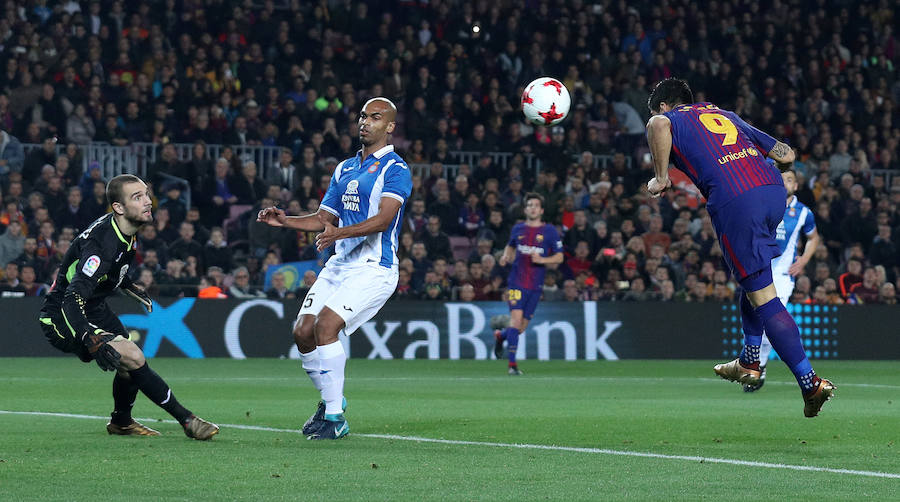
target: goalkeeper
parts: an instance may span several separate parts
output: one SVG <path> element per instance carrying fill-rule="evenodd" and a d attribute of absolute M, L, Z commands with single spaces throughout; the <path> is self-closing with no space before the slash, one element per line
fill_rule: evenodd
<path fill-rule="evenodd" d="M 130 415 L 138 390 L 170 414 L 182 425 L 187 437 L 206 441 L 218 432 L 218 426 L 195 416 L 179 403 L 164 380 L 149 367 L 140 348 L 130 340 L 122 324 L 106 303 L 106 298 L 118 288 L 140 302 L 150 312 L 153 303 L 142 288 L 129 279 L 127 271 L 135 255 L 135 235 L 141 226 L 152 221 L 152 203 L 147 185 L 138 177 L 131 175 L 115 176 L 108 184 L 106 195 L 112 211 L 96 220 L 74 239 L 61 264 L 56 278 L 44 301 L 39 320 L 44 333 L 50 343 L 59 350 L 77 355 L 83 362 L 96 361 L 101 370 L 114 371 L 113 386 L 114 409 L 107 427 L 108 434 L 156 436 L 158 432 L 135 421 Z"/>

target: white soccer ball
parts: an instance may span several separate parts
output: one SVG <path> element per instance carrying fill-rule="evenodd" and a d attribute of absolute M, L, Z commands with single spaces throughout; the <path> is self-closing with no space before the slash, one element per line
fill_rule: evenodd
<path fill-rule="evenodd" d="M 570 110 L 571 100 L 568 90 L 560 81 L 549 77 L 542 77 L 533 81 L 526 86 L 522 95 L 522 109 L 527 121 L 535 125 L 552 126 L 564 120 Z"/>

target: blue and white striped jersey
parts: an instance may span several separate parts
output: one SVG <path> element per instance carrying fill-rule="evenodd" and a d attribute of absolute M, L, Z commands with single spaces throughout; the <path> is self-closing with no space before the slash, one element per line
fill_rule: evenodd
<path fill-rule="evenodd" d="M 334 172 L 328 189 L 319 207 L 338 217 L 340 228 L 363 222 L 377 214 L 382 197 L 393 198 L 401 202 L 402 206 L 386 231 L 360 237 L 338 240 L 335 246 L 336 254 L 329 259 L 328 263 L 336 266 L 375 262 L 387 268 L 397 267 L 399 261 L 397 255 L 399 233 L 406 201 L 411 193 L 412 179 L 410 171 L 404 160 L 394 152 L 394 145 L 388 145 L 363 159 L 360 152 L 337 165 Z"/>
<path fill-rule="evenodd" d="M 776 231 L 776 240 L 782 252 L 781 256 L 774 258 L 772 262 L 773 276 L 788 275 L 788 269 L 797 256 L 797 243 L 801 230 L 805 236 L 811 234 L 816 228 L 813 213 L 794 196 L 791 202 L 786 207 L 783 219 Z"/>

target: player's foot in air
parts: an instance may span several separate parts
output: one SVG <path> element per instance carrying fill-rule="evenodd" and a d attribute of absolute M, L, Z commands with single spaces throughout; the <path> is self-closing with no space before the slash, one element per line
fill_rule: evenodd
<path fill-rule="evenodd" d="M 125 435 L 148 436 L 160 436 L 159 432 L 136 421 L 132 420 L 130 424 L 123 426 L 111 422 L 107 424 L 107 430 L 109 435 L 120 435 L 127 436 Z"/>
<path fill-rule="evenodd" d="M 304 424 L 301 430 L 302 434 L 308 436 L 316 432 L 317 429 L 321 426 L 324 421 L 324 419 L 326 408 L 324 401 L 320 400 L 318 403 L 316 411 Z M 342 398 L 342 410 L 346 412 L 347 406 L 347 402 L 346 398 Z"/>
<path fill-rule="evenodd" d="M 804 399 L 805 403 L 804 412 L 805 417 L 809 418 L 817 416 L 823 405 L 834 396 L 834 391 L 836 387 L 832 382 L 826 379 L 822 379 L 817 376 L 815 379 L 815 390 L 804 395 Z"/>
<path fill-rule="evenodd" d="M 754 385 L 758 383 L 761 376 L 761 372 L 758 367 L 758 363 L 754 363 L 756 368 L 750 367 L 746 367 L 741 364 L 739 358 L 727 363 L 718 364 L 714 366 L 714 370 L 717 375 L 726 380 L 738 382 L 747 385 Z"/>
<path fill-rule="evenodd" d="M 503 343 L 502 334 L 501 330 L 498 329 L 494 331 L 495 344 L 494 347 L 494 353 L 496 358 L 498 359 L 502 358 L 503 352 Z"/>
<path fill-rule="evenodd" d="M 315 432 L 307 436 L 307 440 L 333 440 L 342 438 L 349 434 L 350 429 L 348 423 L 343 414 L 335 415 L 330 415 L 326 414 L 323 419 L 322 424 Z"/>
<path fill-rule="evenodd" d="M 760 390 L 763 386 L 765 382 L 766 376 L 766 366 L 760 366 L 760 377 L 758 383 L 752 385 L 748 384 L 743 384 L 743 391 L 749 393 L 754 392 Z"/>
<path fill-rule="evenodd" d="M 519 366 L 510 366 L 508 370 L 508 375 L 515 376 L 523 375 L 523 372 L 517 367 Z"/>
<path fill-rule="evenodd" d="M 182 424 L 187 437 L 198 440 L 209 440 L 220 431 L 217 425 L 207 421 L 194 415 L 192 415 Z"/>

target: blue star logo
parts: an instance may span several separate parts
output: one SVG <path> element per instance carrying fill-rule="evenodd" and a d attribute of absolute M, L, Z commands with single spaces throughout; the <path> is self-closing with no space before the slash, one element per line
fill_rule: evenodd
<path fill-rule="evenodd" d="M 152 313 L 143 314 L 126 314 L 118 316 L 125 327 L 148 331 L 142 349 L 146 357 L 154 357 L 158 351 L 161 341 L 166 338 L 189 358 L 204 358 L 203 351 L 191 331 L 184 323 L 184 318 L 191 309 L 195 301 L 195 298 L 185 298 L 171 304 L 167 309 L 154 301 Z"/>

